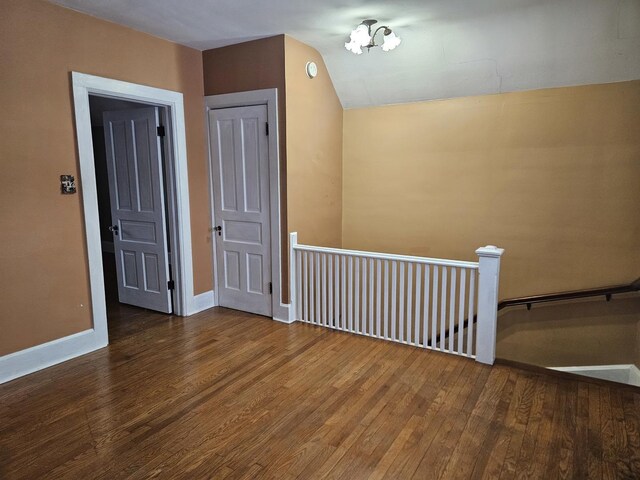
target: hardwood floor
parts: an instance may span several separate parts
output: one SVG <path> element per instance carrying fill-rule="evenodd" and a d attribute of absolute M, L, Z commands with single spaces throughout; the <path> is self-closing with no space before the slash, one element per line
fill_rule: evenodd
<path fill-rule="evenodd" d="M 300 324 L 288 326 L 264 318 L 225 309 L 215 309 L 184 319 L 117 305 L 110 321 L 110 347 L 0 386 L 0 479 L 282 478 L 406 479 L 466 478 L 603 478 L 640 479 L 640 394 L 628 388 L 594 383 L 580 378 L 566 379 L 501 365 L 487 367 L 465 359 Z"/>

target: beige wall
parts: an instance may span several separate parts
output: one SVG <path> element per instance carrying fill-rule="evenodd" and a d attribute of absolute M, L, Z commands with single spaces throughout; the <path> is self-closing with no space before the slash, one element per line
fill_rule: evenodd
<path fill-rule="evenodd" d="M 287 201 L 289 232 L 298 231 L 300 243 L 324 246 L 340 247 L 342 243 L 342 156 L 343 110 L 321 55 L 314 49 L 286 35 L 285 40 L 285 50 L 287 138 Z M 307 76 L 305 67 L 308 61 L 316 62 L 319 74 L 313 80 Z"/>
<path fill-rule="evenodd" d="M 610 303 L 601 298 L 573 303 L 540 305 L 534 306 L 530 312 L 522 307 L 506 310 L 499 316 L 496 357 L 541 366 L 568 366 L 622 364 L 637 363 L 637 354 L 640 342 L 639 320 L 640 314 L 640 297 L 624 298 L 617 296 Z"/>
<path fill-rule="evenodd" d="M 184 92 L 190 195 L 195 294 L 212 289 L 210 241 L 208 231 L 208 199 L 203 110 L 202 57 L 200 52 L 38 0 L 4 0 L 0 17 L 0 102 L 5 113 L 0 119 L 3 186 L 0 190 L 0 244 L 3 252 L 0 256 L 0 293 L 2 300 L 0 322 L 0 356 L 91 328 L 91 307 L 81 194 L 64 196 L 59 193 L 59 175 L 68 173 L 80 177 L 75 137 L 70 72 L 75 71 Z"/>
<path fill-rule="evenodd" d="M 501 281 L 501 298 L 633 282 L 640 273 L 640 249 L 637 244 L 640 233 L 640 81 L 553 89 L 344 111 L 343 186 L 343 247 L 349 248 L 473 260 L 475 248 L 491 243 L 505 248 Z"/>

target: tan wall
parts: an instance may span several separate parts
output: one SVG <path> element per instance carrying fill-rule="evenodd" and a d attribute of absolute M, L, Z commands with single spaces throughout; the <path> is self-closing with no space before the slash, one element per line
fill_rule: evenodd
<path fill-rule="evenodd" d="M 501 298 L 633 282 L 640 273 L 640 248 L 636 247 L 640 232 L 640 80 L 622 83 L 562 88 L 344 111 L 343 193 L 343 246 L 349 248 L 474 260 L 477 246 L 492 244 L 506 248 L 501 279 Z"/>
<path fill-rule="evenodd" d="M 3 186 L 0 190 L 0 244 L 3 252 L 0 256 L 0 290 L 2 297 L 0 324 L 0 356 L 90 328 L 92 324 L 85 236 L 80 194 L 63 197 L 59 191 L 59 175 L 68 173 L 80 177 L 75 137 L 70 72 L 75 71 L 184 92 L 190 195 L 195 294 L 212 289 L 211 260 L 208 229 L 209 209 L 203 114 L 202 58 L 200 52 L 38 0 L 5 0 L 0 17 L 0 102 L 5 113 L 0 119 Z"/>
<path fill-rule="evenodd" d="M 288 247 L 287 206 L 287 159 L 285 69 L 284 35 L 277 36 L 209 50 L 203 52 L 204 88 L 205 95 L 213 95 L 271 88 L 278 88 L 278 130 L 279 134 L 281 215 L 282 275 L 283 283 L 282 302 L 288 302 Z"/>
<path fill-rule="evenodd" d="M 640 296 L 633 298 L 624 298 L 616 297 L 610 302 L 598 299 L 574 303 L 534 306 L 530 312 L 523 308 L 515 308 L 507 310 L 499 316 L 496 357 L 541 366 L 565 366 L 627 364 L 636 362 L 640 338 L 638 329 L 640 310 Z"/>
<path fill-rule="evenodd" d="M 300 243 L 324 246 L 340 247 L 342 243 L 342 158 L 343 110 L 321 55 L 314 49 L 286 35 L 285 42 L 287 137 L 287 196 L 289 231 L 298 231 Z M 316 62 L 319 74 L 313 80 L 307 76 L 305 67 L 308 61 Z"/>

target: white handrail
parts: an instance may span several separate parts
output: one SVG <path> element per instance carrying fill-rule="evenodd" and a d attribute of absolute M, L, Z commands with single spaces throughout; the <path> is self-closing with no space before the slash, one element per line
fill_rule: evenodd
<path fill-rule="evenodd" d="M 319 247 L 300 244 L 295 244 L 294 250 L 351 256 L 355 256 L 376 259 L 408 262 L 424 264 L 474 269 L 478 269 L 480 263 L 474 262 L 453 260 L 424 257 L 419 257 L 403 255 L 364 251 L 341 249 L 326 247 Z"/>

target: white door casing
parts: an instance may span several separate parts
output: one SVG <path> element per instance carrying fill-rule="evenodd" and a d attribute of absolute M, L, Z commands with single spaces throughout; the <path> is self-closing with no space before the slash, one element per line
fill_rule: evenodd
<path fill-rule="evenodd" d="M 70 72 L 79 162 L 80 192 L 83 210 L 90 293 L 92 327 L 86 330 L 0 358 L 0 384 L 13 379 L 90 352 L 108 345 L 108 334 L 101 245 L 89 100 L 91 94 L 167 107 L 167 161 L 172 173 L 169 182 L 173 202 L 169 203 L 174 224 L 171 239 L 176 293 L 175 314 L 184 316 L 195 313 L 213 305 L 215 298 L 213 291 L 194 296 L 186 138 L 183 93 L 76 72 Z M 275 91 L 270 94 L 269 105 L 275 105 L 276 98 Z M 277 120 L 275 109 L 269 109 L 270 115 L 274 115 L 274 125 Z"/>
<path fill-rule="evenodd" d="M 171 293 L 168 287 L 169 273 L 166 224 L 164 204 L 163 173 L 161 158 L 161 146 L 157 131 L 159 120 L 157 107 L 103 113 L 105 140 L 114 241 L 119 301 L 125 303 L 171 314 Z"/>
<path fill-rule="evenodd" d="M 213 237 L 216 244 L 217 283 L 219 305 L 272 317 L 272 277 L 268 139 L 267 134 L 267 107 L 263 105 L 209 110 L 209 120 L 214 200 L 214 228 Z"/>

